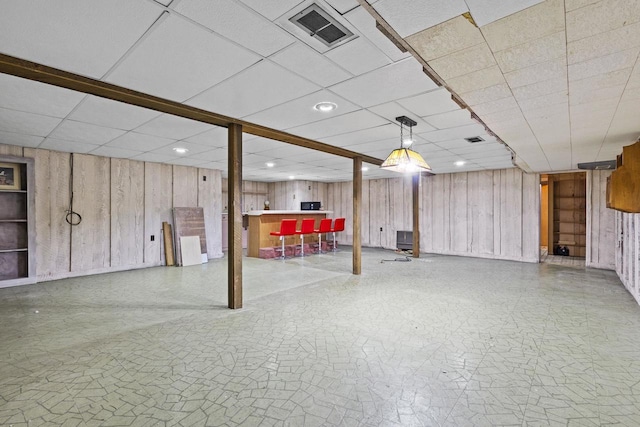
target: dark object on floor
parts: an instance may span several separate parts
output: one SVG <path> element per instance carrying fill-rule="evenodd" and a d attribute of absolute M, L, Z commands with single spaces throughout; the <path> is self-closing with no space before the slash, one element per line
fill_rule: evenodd
<path fill-rule="evenodd" d="M 555 246 L 553 251 L 554 255 L 566 256 L 570 256 L 570 252 L 567 246 L 562 247 L 560 246 Z"/>

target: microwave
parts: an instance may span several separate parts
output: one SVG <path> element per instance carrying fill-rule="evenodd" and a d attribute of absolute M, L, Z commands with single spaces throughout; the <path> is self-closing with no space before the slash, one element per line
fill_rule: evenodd
<path fill-rule="evenodd" d="M 321 202 L 317 201 L 319 202 L 301 202 L 301 210 L 320 210 Z"/>

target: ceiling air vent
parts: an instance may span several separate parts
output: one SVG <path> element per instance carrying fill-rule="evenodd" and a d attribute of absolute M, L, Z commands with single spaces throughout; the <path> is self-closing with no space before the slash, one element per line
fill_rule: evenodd
<path fill-rule="evenodd" d="M 355 35 L 316 4 L 314 3 L 289 19 L 289 21 L 296 25 L 312 37 L 320 41 L 327 47 L 332 47 L 354 36 Z"/>
<path fill-rule="evenodd" d="M 608 161 L 602 161 L 583 163 L 578 163 L 578 169 L 591 170 L 611 170 L 616 169 L 616 160 L 610 160 Z"/>
<path fill-rule="evenodd" d="M 475 137 L 463 138 L 470 143 L 477 143 L 485 140 L 483 138 L 476 136 L 478 137 Z"/>

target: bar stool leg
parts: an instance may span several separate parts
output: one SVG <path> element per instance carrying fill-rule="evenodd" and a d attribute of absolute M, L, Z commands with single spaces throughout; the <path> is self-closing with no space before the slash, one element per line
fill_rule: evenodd
<path fill-rule="evenodd" d="M 282 241 L 282 253 L 280 259 L 284 260 L 286 258 L 285 247 L 285 236 L 280 236 L 280 240 Z"/>
<path fill-rule="evenodd" d="M 300 235 L 301 239 L 301 257 L 304 257 L 304 234 L 302 234 Z"/>
<path fill-rule="evenodd" d="M 336 235 L 334 231 L 333 234 L 333 238 L 332 247 L 332 251 L 335 252 L 337 251 L 336 244 Z"/>

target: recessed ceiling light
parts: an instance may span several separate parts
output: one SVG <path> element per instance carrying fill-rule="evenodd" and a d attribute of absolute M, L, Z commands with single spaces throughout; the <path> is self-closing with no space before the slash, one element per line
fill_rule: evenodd
<path fill-rule="evenodd" d="M 465 165 L 466 162 L 461 160 L 459 161 L 457 161 L 454 163 L 455 165 L 460 167 L 461 166 Z"/>
<path fill-rule="evenodd" d="M 172 149 L 179 154 L 184 154 L 188 152 L 189 150 L 185 148 L 181 147 L 176 147 Z"/>
<path fill-rule="evenodd" d="M 271 162 L 266 162 L 268 163 L 265 163 L 267 167 L 271 168 L 275 166 L 275 163 Z"/>
<path fill-rule="evenodd" d="M 361 170 L 366 172 L 367 170 L 368 172 L 369 168 L 365 166 L 363 166 Z"/>
<path fill-rule="evenodd" d="M 290 181 L 291 180 L 295 179 L 295 176 L 289 176 Z"/>
<path fill-rule="evenodd" d="M 330 102 L 320 102 L 313 107 L 315 110 L 323 112 L 329 112 L 334 110 L 337 108 L 337 104 Z"/>

